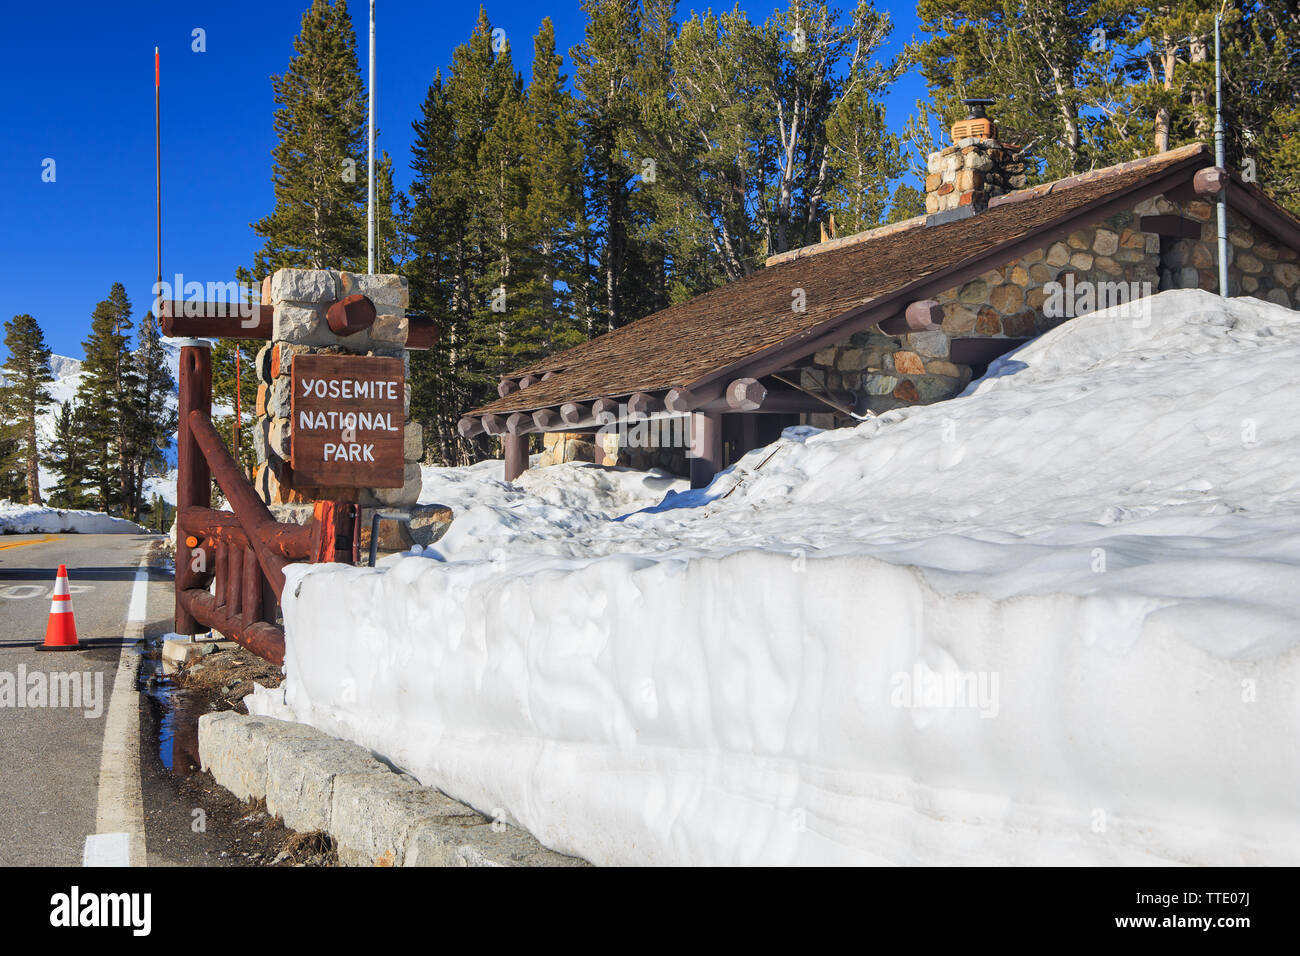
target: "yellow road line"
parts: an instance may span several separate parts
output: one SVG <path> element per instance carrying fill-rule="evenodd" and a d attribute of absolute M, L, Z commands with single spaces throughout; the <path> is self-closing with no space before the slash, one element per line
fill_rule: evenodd
<path fill-rule="evenodd" d="M 0 551 L 8 550 L 25 546 L 51 542 L 58 539 L 53 536 L 47 536 L 40 539 L 34 540 L 22 541 L 5 544 L 0 544 Z"/>

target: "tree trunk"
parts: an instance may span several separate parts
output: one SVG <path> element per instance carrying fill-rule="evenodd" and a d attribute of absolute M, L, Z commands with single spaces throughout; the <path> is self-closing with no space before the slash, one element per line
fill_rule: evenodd
<path fill-rule="evenodd" d="M 28 504 L 39 505 L 43 504 L 39 483 L 38 456 L 38 448 L 36 430 L 35 409 L 26 421 L 26 440 L 28 448 L 28 455 L 26 476 Z"/>

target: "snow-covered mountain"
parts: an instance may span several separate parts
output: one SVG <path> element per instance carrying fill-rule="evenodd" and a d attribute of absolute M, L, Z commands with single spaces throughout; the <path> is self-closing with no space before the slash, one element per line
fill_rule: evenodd
<path fill-rule="evenodd" d="M 48 363 L 55 380 L 48 389 L 55 402 L 38 417 L 38 439 L 43 452 L 54 441 L 57 418 L 64 404 L 75 397 L 84 374 L 81 360 L 63 355 L 52 355 Z M 149 479 L 146 483 L 146 494 L 158 493 L 174 504 L 175 490 L 175 478 L 174 467 L 176 459 L 174 438 L 165 453 L 170 469 L 167 475 Z M 175 382 L 179 377 L 179 348 L 164 339 L 163 344 L 167 357 L 167 363 Z M 58 475 L 43 465 L 39 470 L 42 493 L 48 493 L 57 483 Z M 175 407 L 176 396 L 174 391 L 168 398 L 169 407 Z"/>

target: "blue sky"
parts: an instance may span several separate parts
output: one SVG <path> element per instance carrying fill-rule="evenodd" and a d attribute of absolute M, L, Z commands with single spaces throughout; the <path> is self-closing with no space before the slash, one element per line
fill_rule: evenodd
<path fill-rule="evenodd" d="M 80 358 L 91 312 L 116 280 L 123 282 L 139 317 L 148 309 L 155 272 L 153 49 L 158 45 L 162 57 L 164 274 L 180 271 L 189 279 L 227 282 L 239 265 L 249 265 L 261 242 L 248 225 L 271 211 L 272 74 L 284 72 L 307 0 L 91 3 L 7 4 L 0 59 L 11 136 L 0 154 L 0 255 L 7 277 L 0 287 L 0 322 L 22 311 L 37 317 L 54 352 Z M 478 2 L 442 4 L 421 0 L 378 0 L 376 108 L 380 147 L 394 155 L 397 186 L 408 186 L 411 125 L 436 69 L 449 65 L 453 48 L 467 39 L 477 18 Z M 543 17 L 551 16 L 562 52 L 580 41 L 585 20 L 577 0 L 488 2 L 489 18 L 511 38 L 517 69 L 528 75 L 532 38 Z M 900 128 L 925 87 L 915 75 L 904 78 L 887 101 L 891 128 Z M 887 53 L 896 52 L 917 29 L 913 6 L 886 4 L 896 25 Z M 359 60 L 365 73 L 367 2 L 350 4 L 359 39 Z M 754 20 L 763 20 L 776 4 L 771 0 L 741 3 Z M 206 31 L 206 53 L 191 51 L 193 29 Z M 54 159 L 55 181 L 42 182 L 45 159 Z M 678 15 L 706 7 L 682 1 Z"/>

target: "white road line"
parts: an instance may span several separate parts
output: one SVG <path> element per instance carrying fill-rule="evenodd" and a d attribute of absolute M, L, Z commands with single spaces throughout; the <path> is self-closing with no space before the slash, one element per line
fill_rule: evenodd
<path fill-rule="evenodd" d="M 147 862 L 142 796 L 140 784 L 138 699 L 136 681 L 140 658 L 136 646 L 142 639 L 147 618 L 148 578 L 148 555 L 140 560 L 136 573 L 124 629 L 124 638 L 106 719 L 100 769 L 95 833 L 87 836 L 83 856 L 83 866 L 145 866 Z"/>

